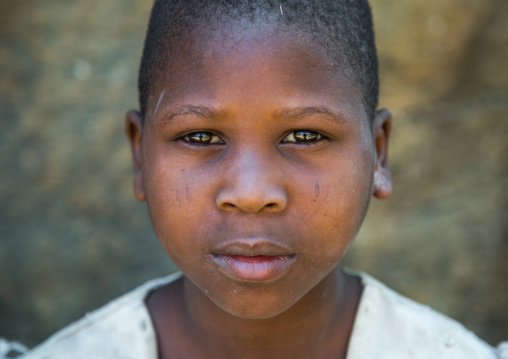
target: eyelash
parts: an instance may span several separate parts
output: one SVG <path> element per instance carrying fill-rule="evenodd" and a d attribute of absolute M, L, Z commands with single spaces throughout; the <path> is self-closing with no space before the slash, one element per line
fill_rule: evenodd
<path fill-rule="evenodd" d="M 326 138 L 323 135 L 315 131 L 309 130 L 293 130 L 284 136 L 281 140 L 282 143 L 297 143 L 310 144 L 315 143 Z M 181 139 L 191 144 L 196 145 L 208 145 L 225 144 L 225 141 L 218 135 L 210 131 L 197 131 L 184 135 Z"/>

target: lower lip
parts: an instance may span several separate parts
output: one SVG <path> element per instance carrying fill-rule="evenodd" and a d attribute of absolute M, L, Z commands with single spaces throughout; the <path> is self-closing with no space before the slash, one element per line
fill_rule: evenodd
<path fill-rule="evenodd" d="M 212 255 L 211 257 L 221 268 L 229 276 L 241 281 L 262 282 L 266 282 L 274 280 L 286 273 L 288 269 L 295 259 L 295 255 L 271 256 L 250 256 L 228 255 Z"/>

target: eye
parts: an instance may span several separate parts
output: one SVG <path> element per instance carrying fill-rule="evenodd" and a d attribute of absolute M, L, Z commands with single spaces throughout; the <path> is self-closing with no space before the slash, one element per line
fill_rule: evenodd
<path fill-rule="evenodd" d="M 196 132 L 190 133 L 182 137 L 182 139 L 190 143 L 195 144 L 203 145 L 214 144 L 221 144 L 225 143 L 221 137 L 211 132 L 205 131 L 200 131 Z"/>
<path fill-rule="evenodd" d="M 315 131 L 307 130 L 297 130 L 291 132 L 285 136 L 282 140 L 283 143 L 309 143 L 316 142 L 324 138 L 321 134 Z"/>

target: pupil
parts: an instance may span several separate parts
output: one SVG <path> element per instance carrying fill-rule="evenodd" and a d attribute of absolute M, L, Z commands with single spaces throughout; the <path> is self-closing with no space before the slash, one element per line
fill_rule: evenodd
<path fill-rule="evenodd" d="M 205 143 L 210 141 L 210 135 L 206 133 L 197 133 L 193 135 L 192 134 L 191 139 L 195 141 L 193 142 L 201 143 Z"/>
<path fill-rule="evenodd" d="M 317 136 L 316 137 L 316 133 L 309 131 L 299 131 L 295 133 L 295 139 L 300 142 L 315 140 Z"/>

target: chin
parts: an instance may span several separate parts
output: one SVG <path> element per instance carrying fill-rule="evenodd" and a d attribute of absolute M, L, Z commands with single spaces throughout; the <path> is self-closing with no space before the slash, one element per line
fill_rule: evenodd
<path fill-rule="evenodd" d="M 246 299 L 239 295 L 234 295 L 238 300 L 233 301 L 235 302 L 222 303 L 218 301 L 212 300 L 217 306 L 229 314 L 238 318 L 247 319 L 269 319 L 277 316 L 283 313 L 292 307 L 297 302 L 299 298 L 295 300 L 287 299 L 286 300 L 279 298 L 271 298 L 260 294 L 256 296 L 254 300 L 250 298 Z"/>
<path fill-rule="evenodd" d="M 226 308 L 220 307 L 229 314 L 238 318 L 245 319 L 256 319 L 260 320 L 265 319 L 269 319 L 277 316 L 281 314 L 291 307 L 286 308 L 279 308 L 281 307 L 273 308 Z"/>

